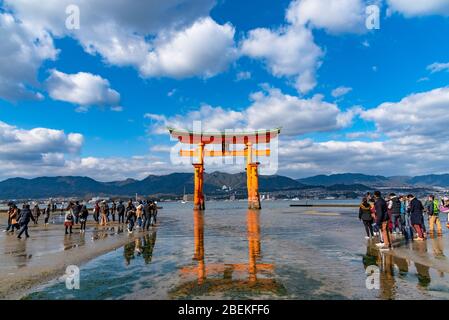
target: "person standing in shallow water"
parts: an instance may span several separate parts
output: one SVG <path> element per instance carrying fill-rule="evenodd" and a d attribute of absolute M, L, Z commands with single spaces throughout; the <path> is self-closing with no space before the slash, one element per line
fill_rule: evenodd
<path fill-rule="evenodd" d="M 377 246 L 379 246 L 381 250 L 391 250 L 391 244 L 390 239 L 388 222 L 389 222 L 388 210 L 386 201 L 382 197 L 380 191 L 375 191 L 374 193 L 375 205 L 375 209 L 377 217 L 377 221 L 376 222 L 382 233 L 383 243 L 378 243 Z"/>
<path fill-rule="evenodd" d="M 367 198 L 363 198 L 362 202 L 359 207 L 359 220 L 363 222 L 367 236 L 364 238 L 369 239 L 374 236 L 372 224 L 373 223 L 373 219 L 371 215 L 371 209 L 369 204 L 367 200 Z"/>
<path fill-rule="evenodd" d="M 133 232 L 136 216 L 136 210 L 131 200 L 130 200 L 126 208 L 126 223 L 128 223 L 128 232 L 131 233 Z"/>
<path fill-rule="evenodd" d="M 36 221 L 35 220 L 32 213 L 30 209 L 30 204 L 25 204 L 20 214 L 19 223 L 21 229 L 17 237 L 19 239 L 21 239 L 22 234 L 25 233 L 26 238 L 29 238 L 28 229 L 28 225 L 31 219 L 34 223 Z"/>
<path fill-rule="evenodd" d="M 410 194 L 407 197 L 410 202 L 409 206 L 410 216 L 411 223 L 415 231 L 418 235 L 418 236 L 416 240 L 421 241 L 425 240 L 425 234 L 423 228 L 423 220 L 424 222 L 423 213 L 424 207 L 421 201 L 418 200 L 414 195 Z"/>
<path fill-rule="evenodd" d="M 116 219 L 117 206 L 115 201 L 113 201 L 111 206 L 111 210 L 112 220 L 114 223 Z"/>
<path fill-rule="evenodd" d="M 100 207 L 98 202 L 95 203 L 93 218 L 94 216 L 94 220 L 98 223 L 99 223 L 100 209 Z"/>

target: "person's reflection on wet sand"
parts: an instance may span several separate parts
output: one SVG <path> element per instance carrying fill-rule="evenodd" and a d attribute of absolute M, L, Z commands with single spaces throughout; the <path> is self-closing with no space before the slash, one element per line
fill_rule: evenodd
<path fill-rule="evenodd" d="M 431 238 L 433 253 L 435 258 L 445 258 L 444 251 L 444 243 L 442 237 L 434 236 Z"/>
<path fill-rule="evenodd" d="M 27 241 L 19 241 L 17 245 L 16 250 L 13 255 L 16 257 L 16 263 L 18 268 L 21 268 L 26 266 L 28 262 L 29 258 L 30 260 L 32 256 L 31 254 L 27 254 Z"/>
<path fill-rule="evenodd" d="M 125 263 L 126 265 L 130 265 L 131 260 L 135 258 L 134 254 L 135 250 L 135 242 L 133 241 L 124 246 L 124 253 Z"/>
<path fill-rule="evenodd" d="M 418 289 L 424 289 L 428 288 L 428 287 L 431 282 L 431 278 L 428 266 L 415 262 L 415 267 L 417 272 L 418 284 Z M 424 242 L 415 242 L 413 245 L 413 250 L 417 251 L 419 253 L 426 253 L 427 251 L 427 244 Z"/>
<path fill-rule="evenodd" d="M 370 243 L 367 246 L 367 253 L 363 257 L 363 262 L 365 270 L 369 265 L 376 265 L 379 269 L 379 295 L 381 299 L 385 299 L 390 300 L 395 298 L 396 291 L 395 290 L 395 283 L 393 257 L 391 254 L 381 252 L 376 248 L 374 244 Z"/>
<path fill-rule="evenodd" d="M 153 250 L 156 242 L 156 231 L 152 231 L 150 234 L 146 234 L 143 238 L 142 253 L 142 255 L 146 264 L 147 264 L 151 263 L 153 254 Z"/>

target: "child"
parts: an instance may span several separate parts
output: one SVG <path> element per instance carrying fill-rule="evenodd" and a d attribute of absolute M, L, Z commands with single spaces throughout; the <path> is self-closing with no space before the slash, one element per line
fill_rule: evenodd
<path fill-rule="evenodd" d="M 70 232 L 70 234 L 72 234 L 72 230 L 73 222 L 74 219 L 73 214 L 71 210 L 68 210 L 65 216 L 64 227 L 65 225 L 65 233 L 66 235 L 69 234 L 68 229 Z"/>
<path fill-rule="evenodd" d="M 448 218 L 446 226 L 449 228 L 449 199 L 448 197 L 444 197 L 441 201 L 441 204 L 439 208 L 441 213 L 446 213 L 448 214 Z"/>

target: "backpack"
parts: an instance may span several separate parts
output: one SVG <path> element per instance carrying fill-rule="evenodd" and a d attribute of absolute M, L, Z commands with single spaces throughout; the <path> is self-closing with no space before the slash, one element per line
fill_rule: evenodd
<path fill-rule="evenodd" d="M 433 203 L 433 213 L 434 215 L 438 215 L 440 211 L 439 208 L 439 204 L 438 200 L 434 200 Z"/>

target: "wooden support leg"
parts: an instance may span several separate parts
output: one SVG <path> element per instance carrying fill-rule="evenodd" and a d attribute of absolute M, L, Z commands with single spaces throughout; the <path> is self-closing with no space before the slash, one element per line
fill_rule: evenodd
<path fill-rule="evenodd" d="M 205 210 L 205 203 L 204 198 L 203 189 L 204 181 L 203 183 L 204 165 L 202 164 L 194 164 L 194 210 Z"/>
<path fill-rule="evenodd" d="M 247 177 L 248 199 L 248 208 L 251 209 L 261 209 L 260 196 L 258 188 L 258 167 L 259 163 L 250 163 L 248 164 L 247 165 Z"/>

